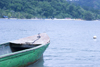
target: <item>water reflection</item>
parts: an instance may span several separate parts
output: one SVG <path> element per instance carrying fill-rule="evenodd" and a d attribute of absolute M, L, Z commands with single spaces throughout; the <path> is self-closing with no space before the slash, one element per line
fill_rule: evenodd
<path fill-rule="evenodd" d="M 0 55 L 9 54 L 7 53 L 12 53 L 10 48 L 9 44 L 4 44 L 0 45 Z"/>
<path fill-rule="evenodd" d="M 97 39 L 92 39 L 95 41 L 97 41 Z"/>
<path fill-rule="evenodd" d="M 26 67 L 44 67 L 43 63 L 44 65 L 44 60 L 42 56 L 38 61 L 33 64 L 32 64 Z"/>

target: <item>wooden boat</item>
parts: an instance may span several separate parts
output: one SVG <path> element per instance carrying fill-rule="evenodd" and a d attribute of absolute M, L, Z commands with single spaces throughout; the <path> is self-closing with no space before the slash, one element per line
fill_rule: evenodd
<path fill-rule="evenodd" d="M 17 40 L 2 44 L 0 44 L 0 67 L 21 67 L 26 66 L 35 62 L 40 58 L 42 58 L 40 57 L 44 54 L 43 53 L 50 43 L 50 40 L 47 34 L 46 33 L 42 33 L 40 34 L 24 38 Z"/>

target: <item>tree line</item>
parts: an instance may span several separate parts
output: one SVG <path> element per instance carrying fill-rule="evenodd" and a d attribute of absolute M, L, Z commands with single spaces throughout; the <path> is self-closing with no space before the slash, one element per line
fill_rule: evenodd
<path fill-rule="evenodd" d="M 45 18 L 43 19 L 48 18 L 61 18 L 59 19 L 67 18 L 71 18 L 78 19 L 76 18 L 87 20 L 91 20 L 100 19 L 100 15 L 98 11 L 97 13 L 94 9 L 93 11 L 85 9 L 81 7 L 71 3 L 69 3 L 65 0 L 0 0 L 0 18 L 2 18 L 6 16 L 9 18 L 19 18 L 23 19 L 24 18 L 28 19 L 35 18 Z"/>
<path fill-rule="evenodd" d="M 78 4 L 83 7 L 87 7 L 87 5 L 89 10 L 90 8 L 93 9 L 100 9 L 100 0 L 79 0 L 75 1 L 73 0 L 71 1 L 67 0 L 67 1 Z"/>

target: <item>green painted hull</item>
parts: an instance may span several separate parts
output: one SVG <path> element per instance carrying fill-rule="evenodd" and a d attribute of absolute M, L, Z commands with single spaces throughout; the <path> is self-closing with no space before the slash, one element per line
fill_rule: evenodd
<path fill-rule="evenodd" d="M 47 47 L 48 47 L 49 43 L 45 45 L 41 45 L 34 48 L 24 50 L 12 53 L 1 56 L 0 57 L 0 67 L 22 67 L 30 64 L 35 62 L 40 58 L 42 58 L 40 57 L 44 54 L 43 53 Z"/>

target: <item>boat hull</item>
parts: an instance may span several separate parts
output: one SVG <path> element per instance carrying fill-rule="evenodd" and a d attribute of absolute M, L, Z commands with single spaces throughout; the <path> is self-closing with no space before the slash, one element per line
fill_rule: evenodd
<path fill-rule="evenodd" d="M 35 48 L 33 48 L 24 50 L 13 53 L 8 54 L 10 55 L 7 54 L 7 56 L 0 57 L 0 67 L 22 67 L 26 66 L 35 62 L 39 59 L 40 59 L 43 54 L 43 53 L 47 47 L 48 47 L 49 43 Z"/>

